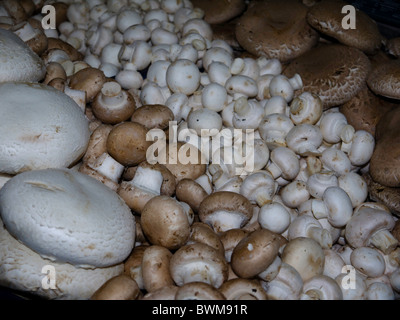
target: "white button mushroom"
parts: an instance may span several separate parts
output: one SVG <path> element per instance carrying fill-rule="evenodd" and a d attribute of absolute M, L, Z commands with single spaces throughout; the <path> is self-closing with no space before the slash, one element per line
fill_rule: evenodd
<path fill-rule="evenodd" d="M 76 171 L 65 169 L 47 169 L 43 170 L 35 170 L 22 173 L 9 180 L 1 190 L 0 197 L 1 217 L 8 231 L 26 245 L 44 257 L 59 262 L 65 262 L 84 267 L 103 267 L 110 266 L 123 261 L 129 254 L 133 247 L 135 236 L 135 221 L 130 210 L 122 199 L 113 191 L 96 180 Z M 15 191 L 22 196 L 19 200 L 15 202 Z"/>
<path fill-rule="evenodd" d="M 191 60 L 182 59 L 174 62 L 170 65 L 167 71 L 166 76 L 168 86 L 173 93 L 183 93 L 187 95 L 194 93 L 197 89 L 200 83 L 200 73 L 197 67 Z"/>

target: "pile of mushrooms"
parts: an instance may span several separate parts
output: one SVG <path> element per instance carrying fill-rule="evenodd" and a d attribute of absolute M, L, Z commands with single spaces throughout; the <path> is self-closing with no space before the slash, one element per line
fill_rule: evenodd
<path fill-rule="evenodd" d="M 213 11 L 226 1 L 153 0 L 23 1 L 8 0 L 0 5 L 0 51 L 9 61 L 0 67 L 0 134 L 0 205 L 0 285 L 49 299 L 204 300 L 269 300 L 391 300 L 400 298 L 399 208 L 386 199 L 399 196 L 396 183 L 384 186 L 398 157 L 388 155 L 387 147 L 397 145 L 398 89 L 373 75 L 398 67 L 396 41 L 385 41 L 371 18 L 358 11 L 356 20 L 365 25 L 343 37 L 337 29 L 337 9 L 346 3 L 339 1 L 291 1 L 293 11 L 277 0 L 233 1 L 223 14 Z M 48 3 L 57 9 L 56 29 L 43 29 L 41 8 Z M 30 72 L 20 73 L 10 63 L 20 58 L 25 61 L 21 68 L 32 67 Z M 234 33 L 223 34 L 224 24 L 234 25 Z M 392 119 L 392 127 L 385 133 L 385 124 Z M 55 271 L 52 275 L 43 273 L 43 267 Z M 364 29 L 374 36 L 359 35 Z M 384 91 L 391 86 L 395 93 Z"/>

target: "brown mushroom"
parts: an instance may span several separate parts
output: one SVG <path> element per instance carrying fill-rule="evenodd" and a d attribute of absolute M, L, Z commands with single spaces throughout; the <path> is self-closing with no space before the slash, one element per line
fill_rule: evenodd
<path fill-rule="evenodd" d="M 9 15 L 10 16 L 14 19 L 16 23 L 20 23 L 28 18 L 28 15 L 23 6 L 16 0 L 2 0 L 2 5 L 6 10 Z"/>
<path fill-rule="evenodd" d="M 237 40 L 242 47 L 249 52 L 257 56 L 263 55 L 269 58 L 276 58 L 283 62 L 288 61 L 303 54 L 315 45 L 318 40 L 318 33 L 310 27 L 306 20 L 307 8 L 300 1 L 292 0 L 283 2 L 278 0 L 269 0 L 265 1 L 254 1 L 250 3 L 247 10 L 238 20 L 235 31 Z"/>
<path fill-rule="evenodd" d="M 209 245 L 215 249 L 223 255 L 224 253 L 224 246 L 219 236 L 214 232 L 210 226 L 202 222 L 194 222 L 191 227 L 190 236 L 187 243 L 203 243 Z"/>
<path fill-rule="evenodd" d="M 139 288 L 137 284 L 133 279 L 126 275 L 122 274 L 123 275 L 116 276 L 110 279 L 105 283 L 91 296 L 90 300 L 134 300 L 138 298 L 141 293 Z"/>
<path fill-rule="evenodd" d="M 58 49 L 64 51 L 69 57 L 71 61 L 74 61 L 83 60 L 84 57 L 82 53 L 81 53 L 71 45 L 68 43 L 58 38 L 54 38 L 50 37 L 48 39 L 48 44 L 46 52 L 41 56 L 48 54 L 49 51 Z"/>
<path fill-rule="evenodd" d="M 175 300 L 226 300 L 225 296 L 218 290 L 210 284 L 203 282 L 196 281 L 192 282 L 186 283 L 179 287 L 175 295 Z"/>
<path fill-rule="evenodd" d="M 132 115 L 131 120 L 132 122 L 136 122 L 141 124 L 145 126 L 148 130 L 157 128 L 158 129 L 164 130 L 168 128 L 170 122 L 174 120 L 174 115 L 172 111 L 166 106 L 157 104 L 155 105 L 144 105 L 136 109 Z"/>
<path fill-rule="evenodd" d="M 217 191 L 209 195 L 201 202 L 198 213 L 201 221 L 206 223 L 212 227 L 217 233 L 221 233 L 230 229 L 239 228 L 243 227 L 250 219 L 253 215 L 253 207 L 249 200 L 239 193 L 227 191 Z"/>
<path fill-rule="evenodd" d="M 175 285 L 168 285 L 151 292 L 146 293 L 141 300 L 175 300 L 175 296 L 177 291 L 179 287 Z"/>
<path fill-rule="evenodd" d="M 400 37 L 397 37 L 387 40 L 385 45 L 387 53 L 395 57 L 399 58 L 400 56 Z"/>
<path fill-rule="evenodd" d="M 150 246 L 146 245 L 138 245 L 140 246 L 135 246 L 127 259 L 125 260 L 124 265 L 124 274 L 130 277 L 134 280 L 135 280 L 137 284 L 140 289 L 144 289 L 144 285 L 142 273 L 142 262 L 144 251 Z"/>
<path fill-rule="evenodd" d="M 267 295 L 265 291 L 261 285 L 259 280 L 253 279 L 248 279 L 236 278 L 227 281 L 223 283 L 219 290 L 226 298 L 228 300 L 267 300 Z"/>
<path fill-rule="evenodd" d="M 355 48 L 346 46 L 339 44 L 321 44 L 321 45 L 308 51 L 308 52 L 290 62 L 283 72 L 287 77 L 293 77 L 296 73 L 301 75 L 303 86 L 300 92 L 308 91 L 319 96 L 323 103 L 323 108 L 325 109 L 342 104 L 348 101 L 358 93 L 363 87 L 370 69 L 370 62 L 367 56 L 361 51 Z"/>
<path fill-rule="evenodd" d="M 232 270 L 241 278 L 251 278 L 257 275 L 266 269 L 275 259 L 278 255 L 279 250 L 283 243 L 285 242 L 283 237 L 267 229 L 258 229 L 258 230 L 251 232 L 238 243 L 232 252 L 231 261 Z"/>
<path fill-rule="evenodd" d="M 171 250 L 177 249 L 186 243 L 190 235 L 190 221 L 188 216 L 194 212 L 187 212 L 185 207 L 178 201 L 170 197 L 161 195 L 148 200 L 141 213 L 141 224 L 143 231 L 150 243 L 166 247 Z"/>
<path fill-rule="evenodd" d="M 192 0 L 191 2 L 195 8 L 201 8 L 204 12 L 204 19 L 207 23 L 212 24 L 216 24 L 226 22 L 241 14 L 246 8 L 246 4 L 244 0 Z"/>
<path fill-rule="evenodd" d="M 71 76 L 69 82 L 69 86 L 73 89 L 81 90 L 86 92 L 86 98 L 87 102 L 91 102 L 101 90 L 103 86 L 106 81 L 106 78 L 104 74 L 100 69 L 90 67 L 81 70 L 77 72 Z"/>
<path fill-rule="evenodd" d="M 179 181 L 176 186 L 176 195 L 177 199 L 188 204 L 196 214 L 198 212 L 201 203 L 208 194 L 200 184 L 193 180 L 185 178 Z"/>
<path fill-rule="evenodd" d="M 311 26 L 323 34 L 335 39 L 348 46 L 354 47 L 369 54 L 373 54 L 380 48 L 383 37 L 381 35 L 377 23 L 365 13 L 360 10 L 355 10 L 356 29 L 350 28 L 347 29 L 343 28 L 343 20 L 345 16 L 342 12 L 343 7 L 347 5 L 346 2 L 338 0 L 325 0 L 317 3 L 311 7 L 307 14 L 307 20 Z"/>
<path fill-rule="evenodd" d="M 387 62 L 380 64 L 374 66 L 369 74 L 367 79 L 367 83 L 369 87 L 375 94 L 383 96 L 389 98 L 393 99 L 400 100 L 400 60 L 391 60 Z"/>
<path fill-rule="evenodd" d="M 138 164 L 146 159 L 146 152 L 151 143 L 152 142 L 146 140 L 147 129 L 140 124 L 132 122 L 126 122 L 115 125 L 109 134 L 107 140 L 107 152 L 120 163 L 126 166 L 133 166 Z"/>
<path fill-rule="evenodd" d="M 391 187 L 400 187 L 400 139 L 399 141 L 400 129 L 399 123 L 400 119 L 400 108 L 394 108 L 385 114 L 380 120 L 376 128 L 376 143 L 374 151 L 370 161 L 370 173 L 373 180 L 384 186 Z"/>

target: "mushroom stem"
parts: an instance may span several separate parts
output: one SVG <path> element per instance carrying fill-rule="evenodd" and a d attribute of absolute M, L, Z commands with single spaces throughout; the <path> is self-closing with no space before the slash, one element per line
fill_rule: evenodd
<path fill-rule="evenodd" d="M 310 227 L 307 231 L 308 237 L 313 239 L 318 242 L 321 246 L 322 248 L 327 249 L 331 248 L 332 246 L 332 237 L 330 233 L 327 229 L 316 227 Z"/>
<path fill-rule="evenodd" d="M 235 101 L 234 108 L 234 112 L 243 117 L 243 116 L 247 115 L 250 111 L 250 107 L 247 101 L 246 97 L 241 97 Z"/>
<path fill-rule="evenodd" d="M 379 231 L 372 235 L 370 239 L 370 243 L 374 246 L 380 250 L 385 254 L 389 254 L 391 252 L 396 248 L 398 244 L 398 240 L 393 236 L 389 230 L 384 229 Z"/>
<path fill-rule="evenodd" d="M 99 173 L 106 177 L 115 182 L 119 182 L 118 181 L 122 174 L 124 170 L 124 166 L 116 161 L 111 156 L 106 153 L 103 153 L 96 161 L 93 166 L 93 170 L 94 169 Z"/>
<path fill-rule="evenodd" d="M 34 29 L 30 23 L 26 22 L 20 24 L 15 27 L 16 29 L 17 30 L 13 31 L 19 38 L 25 42 L 32 39 L 36 36 L 37 36 L 38 32 Z"/>
<path fill-rule="evenodd" d="M 159 194 L 163 180 L 161 173 L 156 175 L 154 175 L 154 170 L 150 168 L 144 168 L 140 166 L 139 166 L 133 178 L 129 183 L 133 185 L 140 186 L 140 188 L 150 192 Z M 153 179 L 149 179 L 149 176 L 153 177 L 151 178 Z"/>

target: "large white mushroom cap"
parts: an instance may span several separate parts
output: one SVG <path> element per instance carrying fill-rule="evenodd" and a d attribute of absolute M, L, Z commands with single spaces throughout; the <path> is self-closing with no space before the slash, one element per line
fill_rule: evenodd
<path fill-rule="evenodd" d="M 0 220 L 0 285 L 17 290 L 33 293 L 41 297 L 51 299 L 89 299 L 94 292 L 104 283 L 111 278 L 122 273 L 124 267 L 122 263 L 117 265 L 105 268 L 88 269 L 78 268 L 70 264 L 53 262 L 42 258 L 36 253 L 14 238 L 3 226 Z M 51 288 L 51 275 L 47 272 L 53 268 L 53 272 L 55 289 Z"/>
<path fill-rule="evenodd" d="M 49 86 L 41 84 L 8 82 L 0 84 L 0 172 L 14 174 L 30 170 L 50 168 L 65 168 L 77 161 L 85 152 L 89 141 L 90 135 L 88 120 L 77 104 L 65 94 Z"/>
<path fill-rule="evenodd" d="M 59 262 L 67 262 L 79 267 L 106 267 L 120 263 L 129 255 L 133 248 L 135 239 L 135 221 L 130 209 L 120 197 L 113 191 L 100 182 L 82 173 L 69 169 L 46 169 L 25 172 L 15 176 L 6 183 L 0 191 L 0 213 L 7 230 L 17 239 L 44 258 Z"/>
<path fill-rule="evenodd" d="M 36 82 L 42 80 L 46 73 L 46 69 L 43 60 L 35 53 L 15 34 L 11 31 L 0 28 L 0 82 L 11 81 L 23 81 Z"/>

